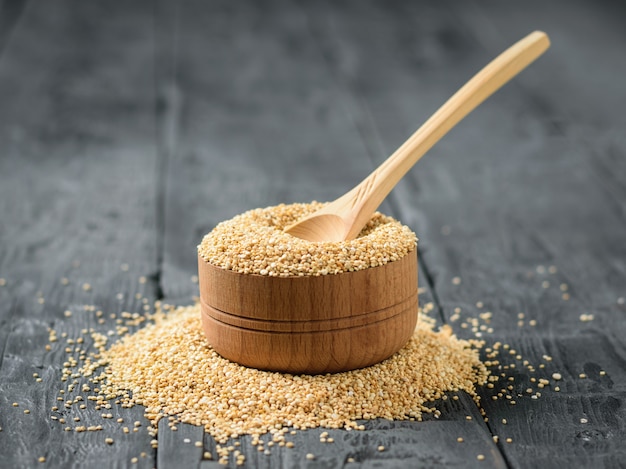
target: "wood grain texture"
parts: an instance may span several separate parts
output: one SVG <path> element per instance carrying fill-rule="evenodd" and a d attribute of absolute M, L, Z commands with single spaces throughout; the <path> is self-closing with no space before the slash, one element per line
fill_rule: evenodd
<path fill-rule="evenodd" d="M 158 430 L 158 442 L 159 444 L 156 463 L 157 467 L 176 468 L 199 467 L 200 463 L 203 458 L 204 448 L 204 430 L 201 426 L 183 425 L 177 425 L 175 432 L 168 424 L 168 419 L 163 419 L 159 421 Z M 214 452 L 214 448 L 208 447 L 207 450 Z M 203 446 L 197 446 L 196 442 L 201 442 Z"/>
<path fill-rule="evenodd" d="M 382 420 L 364 422 L 366 431 L 354 431 L 314 429 L 287 435 L 287 440 L 294 442 L 294 448 L 288 450 L 272 447 L 269 455 L 259 452 L 250 443 L 251 438 L 247 436 L 241 438 L 241 451 L 246 457 L 246 464 L 254 468 L 331 467 L 387 467 L 392 468 L 415 467 L 477 467 L 478 462 L 477 455 L 485 455 L 485 460 L 480 463 L 480 467 L 503 468 L 507 466 L 486 428 L 476 407 L 468 397 L 462 394 L 458 401 L 449 399 L 436 406 L 442 410 L 442 415 L 438 420 L 429 415 L 418 425 L 413 423 Z M 334 439 L 333 443 L 320 442 L 321 431 L 327 431 L 329 437 Z M 201 468 L 218 468 L 215 462 L 203 461 Z M 306 460 L 309 453 L 314 455 L 314 460 Z M 461 444 L 457 440 L 460 436 L 465 439 Z M 383 446 L 385 451 L 379 451 L 378 446 Z"/>
<path fill-rule="evenodd" d="M 198 255 L 198 265 L 201 296 L 206 303 L 219 310 L 246 318 L 282 322 L 332 321 L 342 319 L 353 319 L 400 304 L 417 296 L 417 255 L 415 249 L 398 260 L 372 268 L 332 275 L 277 277 L 266 275 L 242 274 L 210 264 Z M 366 288 L 372 295 L 358 295 Z"/>
<path fill-rule="evenodd" d="M 442 415 L 420 423 L 373 421 L 364 432 L 333 431 L 334 445 L 320 443 L 318 430 L 297 433 L 292 451 L 274 448 L 269 455 L 259 453 L 246 436 L 240 443 L 249 467 L 478 467 L 477 454 L 486 455 L 479 467 L 624 467 L 626 367 L 626 247 L 626 168 L 625 113 L 624 5 L 612 1 L 496 2 L 286 2 L 111 2 L 101 5 L 71 0 L 41 2 L 1 2 L 0 33 L 0 279 L 0 437 L 0 467 L 130 467 L 133 456 L 141 467 L 218 467 L 215 461 L 200 460 L 200 429 L 180 424 L 178 433 L 162 425 L 158 451 L 152 449 L 141 409 L 111 409 L 115 419 L 104 419 L 91 406 L 62 413 L 85 424 L 104 424 L 103 431 L 79 434 L 65 431 L 49 418 L 58 393 L 65 346 L 44 350 L 49 326 L 73 338 L 89 326 L 105 332 L 116 324 L 108 315 L 104 324 L 82 306 L 92 304 L 109 314 L 138 310 L 158 297 L 173 303 L 188 303 L 197 295 L 196 244 L 216 223 L 251 208 L 286 202 L 334 199 L 365 177 L 456 89 L 497 52 L 532 29 L 548 31 L 553 45 L 544 57 L 447 135 L 392 193 L 381 209 L 408 224 L 420 236 L 420 304 L 464 338 L 473 335 L 459 324 L 492 311 L 490 340 L 508 343 L 522 358 L 511 358 L 515 406 L 480 390 L 487 423 L 466 395 L 436 403 Z M 530 378 L 549 377 L 560 372 L 559 390 L 540 388 Z M 120 426 L 140 420 L 142 431 L 124 434 Z M 215 453 L 215 441 L 205 436 L 203 450 Z M 522 361 L 545 366 L 530 373 Z M 525 392 L 528 387 L 543 394 L 534 400 Z M 116 439 L 112 447 L 103 442 L 107 435 Z M 580 321 L 582 314 L 593 314 L 593 321 Z"/>
<path fill-rule="evenodd" d="M 0 290 L 0 466 L 9 468 L 37 466 L 39 457 L 46 457 L 48 467 L 129 466 L 132 458 L 146 452 L 139 465 L 152 468 L 154 461 L 142 409 L 111 408 L 114 419 L 103 419 L 90 402 L 84 410 L 75 406 L 55 412 L 51 410 L 67 383 L 61 383 L 61 370 L 68 356 L 62 334 L 75 339 L 88 327 L 105 333 L 116 325 L 109 315 L 142 309 L 144 298 L 153 303 L 156 290 L 152 281 L 139 282 L 140 276 L 150 277 L 156 270 L 154 205 L 155 189 L 153 98 L 153 42 L 150 32 L 150 4 L 138 2 L 126 9 L 120 1 L 99 5 L 70 1 L 32 3 L 23 14 L 0 58 L 0 145 L 3 149 L 0 159 L 0 276 L 7 282 Z M 64 426 L 50 417 L 65 418 L 69 427 L 103 425 L 102 431 L 80 433 L 63 431 Z M 142 432 L 124 434 L 118 417 L 132 427 L 135 420 L 143 423 Z M 60 339 L 49 352 L 43 348 L 48 341 L 48 328 L 55 328 Z M 105 324 L 98 323 L 95 311 L 85 311 L 84 304 L 106 312 Z M 112 447 L 105 443 L 106 436 L 115 439 Z M 37 383 L 32 373 L 39 373 L 43 382 Z"/>

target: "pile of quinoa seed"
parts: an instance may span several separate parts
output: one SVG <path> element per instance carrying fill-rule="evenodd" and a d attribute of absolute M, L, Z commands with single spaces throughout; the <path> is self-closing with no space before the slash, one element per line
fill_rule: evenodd
<path fill-rule="evenodd" d="M 223 442 L 232 437 L 251 433 L 250 443 L 262 454 L 270 454 L 274 446 L 293 449 L 297 430 L 316 426 L 362 430 L 366 419 L 378 417 L 420 421 L 426 413 L 439 417 L 438 398 L 456 400 L 460 397 L 453 390 L 465 391 L 473 397 L 486 423 L 490 419 L 477 392 L 485 399 L 503 401 L 512 406 L 521 401 L 542 399 L 542 394 L 566 390 L 573 380 L 610 379 L 606 370 L 599 370 L 597 375 L 589 375 L 581 368 L 572 376 L 565 370 L 556 369 L 549 354 L 527 357 L 507 343 L 493 340 L 492 317 L 499 313 L 489 311 L 489 299 L 453 308 L 448 324 L 438 331 L 429 315 L 438 310 L 434 302 L 422 301 L 418 323 L 413 337 L 404 349 L 386 361 L 376 366 L 343 374 L 312 377 L 284 375 L 247 369 L 221 359 L 207 344 L 199 332 L 198 305 L 175 307 L 156 302 L 153 309 L 147 298 L 135 292 L 141 306 L 134 312 L 113 313 L 93 304 L 75 305 L 63 313 L 70 331 L 50 329 L 44 353 L 61 354 L 64 358 L 58 394 L 51 403 L 50 418 L 61 430 L 79 435 L 99 432 L 101 444 L 115 450 L 118 440 L 140 431 L 150 434 L 153 450 L 159 446 L 157 425 L 162 418 L 174 432 L 181 421 L 201 425 L 218 440 L 214 452 L 205 450 L 204 459 L 216 459 L 223 464 L 245 465 L 242 440 Z M 527 273 L 528 282 L 543 290 L 551 289 L 566 302 L 567 284 L 557 281 L 557 268 L 541 266 Z M 497 416 L 500 434 L 492 436 L 495 443 L 515 443 L 506 430 L 508 414 Z M 519 312 L 517 317 L 519 330 L 541 326 L 529 313 Z M 150 425 L 128 417 L 122 409 L 141 405 Z M 10 408 L 1 411 L 31 414 L 30 404 L 17 396 Z M 80 330 L 72 326 L 77 316 L 94 316 L 88 320 L 94 326 Z M 148 457 L 145 450 L 129 460 L 133 465 Z M 44 386 L 46 378 L 35 371 L 32 382 Z M 330 443 L 335 440 L 324 430 L 320 435 L 320 442 Z M 580 318 L 582 326 L 593 320 L 593 313 Z M 578 416 L 582 425 L 591 421 L 585 413 Z M 462 277 L 452 277 L 452 285 L 463 285 Z M 59 280 L 62 288 L 72 282 L 64 277 Z M 467 339 L 460 340 L 452 334 L 452 328 Z M 44 304 L 43 294 L 37 293 L 36 302 Z M 83 292 L 91 291 L 91 285 L 83 282 Z M 257 414 L 245 413 L 246 407 L 258 410 Z M 307 453 L 306 459 L 316 459 L 315 453 Z M 128 272 L 128 264 L 121 264 L 121 271 Z M 621 296 L 616 302 L 622 306 L 626 300 Z M 194 441 L 195 447 L 203 447 L 203 441 Z M 11 280 L 0 279 L 0 288 Z M 484 454 L 477 454 L 477 461 L 485 460 Z M 428 289 L 421 287 L 417 293 L 426 294 Z M 37 461 L 45 463 L 47 459 L 43 454 Z M 146 283 L 146 277 L 141 276 L 138 283 Z M 463 445 L 464 437 L 458 436 L 457 441 Z M 190 280 L 198 284 L 197 275 Z M 378 451 L 388 451 L 380 445 Z"/>
<path fill-rule="evenodd" d="M 480 360 L 476 342 L 458 340 L 447 326 L 435 332 L 432 320 L 422 315 L 412 338 L 404 348 L 384 362 L 362 369 L 343 373 L 320 375 L 290 375 L 247 368 L 222 358 L 208 344 L 202 332 L 199 306 L 195 304 L 157 312 L 152 323 L 108 347 L 100 342 L 97 352 L 87 359 L 79 373 L 90 378 L 107 399 L 118 399 L 125 408 L 140 404 L 146 407 L 145 414 L 154 429 L 162 417 L 171 417 L 168 425 L 173 426 L 180 422 L 201 426 L 221 444 L 243 435 L 259 436 L 270 432 L 278 443 L 288 440 L 290 431 L 321 427 L 332 429 L 363 430 L 363 425 L 357 421 L 381 418 L 396 420 L 422 420 L 422 414 L 437 412 L 432 404 L 449 392 L 465 391 L 476 399 L 475 387 L 486 383 L 489 375 L 487 368 Z"/>
<path fill-rule="evenodd" d="M 220 223 L 204 237 L 197 250 L 203 259 L 213 265 L 240 273 L 276 276 L 295 276 L 335 274 L 360 270 L 381 265 L 398 260 L 416 248 L 417 238 L 409 228 L 392 218 L 376 212 L 358 236 L 353 240 L 337 242 L 311 242 L 294 237 L 284 232 L 286 227 L 323 207 L 323 203 L 314 202 L 307 204 L 286 204 L 251 210 Z"/>
<path fill-rule="evenodd" d="M 166 308 L 159 305 L 146 326 L 111 345 L 105 340 L 94 341 L 96 351 L 84 361 L 79 374 L 90 379 L 100 399 L 115 400 L 125 407 L 142 404 L 153 429 L 157 429 L 160 419 L 166 417 L 172 430 L 180 422 L 201 426 L 222 445 L 243 435 L 252 435 L 253 442 L 269 432 L 277 444 L 291 447 L 290 435 L 294 431 L 320 427 L 329 429 L 364 430 L 363 420 L 378 419 L 421 421 L 424 413 L 440 413 L 432 404 L 450 393 L 465 391 L 479 403 L 475 388 L 486 383 L 490 374 L 479 357 L 480 342 L 459 340 L 448 326 L 435 332 L 433 320 L 422 314 L 412 337 L 400 351 L 381 363 L 365 368 L 342 373 L 321 375 L 295 375 L 251 369 L 224 359 L 211 348 L 202 331 L 200 307 L 196 305 Z M 198 249 L 200 256 L 211 264 L 240 273 L 274 276 L 329 275 L 361 270 L 397 261 L 416 248 L 417 239 L 412 230 L 389 217 L 376 212 L 356 239 L 348 241 L 312 243 L 286 234 L 283 228 L 324 206 L 315 202 L 310 204 L 291 204 L 252 210 L 220 224 L 204 238 Z"/>

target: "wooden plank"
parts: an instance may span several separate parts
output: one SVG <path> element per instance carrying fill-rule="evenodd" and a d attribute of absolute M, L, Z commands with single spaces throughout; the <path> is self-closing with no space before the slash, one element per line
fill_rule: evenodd
<path fill-rule="evenodd" d="M 402 220 L 416 226 L 425 267 L 444 315 L 450 319 L 460 307 L 461 321 L 492 310 L 490 341 L 502 340 L 523 356 L 505 375 L 514 375 L 514 407 L 505 400 L 492 401 L 488 390 L 481 392 L 493 434 L 511 438 L 515 444 L 499 443 L 510 465 L 528 465 L 527 447 L 536 447 L 535 457 L 554 468 L 575 460 L 608 466 L 618 460 L 624 434 L 619 419 L 611 418 L 610 406 L 586 404 L 596 412 L 598 424 L 582 424 L 573 412 L 562 414 L 565 402 L 573 408 L 584 408 L 586 403 L 620 402 L 626 380 L 623 324 L 614 320 L 623 313 L 624 245 L 616 240 L 625 232 L 623 184 L 607 167 L 620 171 L 624 146 L 616 136 L 623 116 L 616 116 L 616 126 L 600 117 L 609 103 L 564 96 L 564 89 L 573 93 L 587 81 L 599 84 L 610 81 L 605 72 L 583 73 L 590 63 L 583 65 L 572 48 L 581 43 L 575 25 L 584 21 L 588 32 L 600 35 L 599 45 L 610 41 L 618 30 L 605 31 L 607 15 L 618 13 L 614 10 L 588 16 L 589 5 L 575 4 L 572 21 L 561 21 L 562 9 L 553 5 L 547 8 L 501 7 L 494 10 L 473 5 L 473 15 L 465 15 L 465 8 L 455 5 L 447 26 L 430 20 L 443 15 L 437 7 L 402 3 L 391 9 L 361 2 L 356 16 L 329 13 L 327 21 L 334 25 L 333 33 L 316 35 L 335 64 L 351 63 L 341 70 L 342 78 L 368 117 L 364 124 L 372 130 L 361 133 L 380 137 L 368 143 L 372 149 L 387 148 L 380 161 L 423 121 L 424 105 L 432 111 L 465 79 L 504 48 L 524 34 L 531 18 L 542 18 L 540 27 L 549 32 L 555 28 L 562 42 L 552 53 L 567 56 L 550 65 L 548 56 L 491 99 L 433 149 L 392 195 Z M 525 393 L 528 386 L 542 392 L 529 378 L 549 378 L 554 371 L 562 374 L 561 395 L 547 388 L 537 402 Z M 523 367 L 523 359 L 545 367 L 533 373 Z M 588 48 L 586 57 L 591 64 L 605 60 Z M 564 75 L 563 62 L 578 67 L 577 73 Z M 424 24 L 409 26 L 405 18 L 423 18 Z M 581 314 L 595 314 L 593 323 L 581 322 Z M 608 89 L 623 102 L 624 89 Z M 553 434 L 578 435 L 582 438 L 550 438 Z M 589 118 L 576 114 L 582 101 Z M 596 435 L 603 443 L 591 444 L 588 435 Z M 518 423 L 512 427 L 502 425 L 502 418 Z M 524 326 L 518 327 L 519 312 L 524 312 Z M 486 137 L 477 137 L 481 129 L 490 129 Z M 616 115 L 612 102 L 606 115 Z M 605 153 L 599 164 L 596 160 L 598 151 Z M 493 39 L 507 37 L 498 47 Z M 461 336 L 474 335 L 457 327 Z M 432 91 L 425 97 L 423 86 Z M 564 112 L 556 109 L 563 102 Z"/>
<path fill-rule="evenodd" d="M 83 329 L 92 328 L 105 333 L 116 325 L 108 314 L 141 310 L 145 300 L 153 303 L 157 289 L 150 277 L 156 271 L 155 200 L 156 177 L 153 110 L 154 90 L 153 76 L 154 58 L 150 2 L 108 2 L 104 5 L 72 1 L 33 3 L 25 12 L 0 60 L 0 145 L 4 150 L 0 163 L 0 211 L 2 215 L 0 234 L 0 275 L 6 284 L 0 288 L 0 354 L 0 457 L 5 467 L 32 467 L 43 456 L 50 467 L 91 466 L 127 467 L 133 457 L 138 457 L 140 467 L 153 467 L 154 458 L 141 409 L 110 408 L 113 419 L 104 419 L 85 396 L 86 409 L 65 409 L 56 397 L 74 397 L 79 391 L 60 395 L 69 383 L 61 383 L 61 371 L 68 356 L 66 340 L 78 337 Z M 101 432 L 63 432 L 63 426 L 103 425 Z M 44 347 L 48 340 L 48 328 L 56 329 L 59 339 L 47 352 Z M 133 421 L 143 422 L 141 431 L 123 434 L 122 425 L 133 427 Z M 100 309 L 107 314 L 101 325 L 95 313 Z M 52 420 L 51 416 L 66 419 L 66 425 Z M 106 436 L 115 439 L 112 447 L 105 443 Z M 85 310 L 83 305 L 94 305 L 94 310 Z M 32 373 L 38 373 L 42 380 L 38 383 Z M 50 410 L 58 404 L 59 412 Z"/>
<path fill-rule="evenodd" d="M 523 467 L 529 464 L 537 464 L 543 467 L 561 467 L 565 464 L 580 467 L 591 467 L 595 465 L 606 467 L 619 467 L 626 456 L 623 443 L 624 439 L 623 423 L 625 416 L 623 406 L 624 392 L 613 389 L 606 392 L 593 385 L 597 383 L 589 383 L 588 387 L 579 392 L 565 393 L 544 392 L 541 398 L 534 401 L 519 399 L 515 409 L 502 401 L 486 403 L 485 407 L 491 418 L 490 429 L 499 436 L 502 450 L 508 462 L 515 467 Z M 571 387 L 567 380 L 565 386 Z"/>
<path fill-rule="evenodd" d="M 287 440 L 294 443 L 294 448 L 284 448 L 272 446 L 267 453 L 257 451 L 255 447 L 251 446 L 249 437 L 242 438 L 241 448 L 246 457 L 246 464 L 256 468 L 295 467 L 445 467 L 476 467 L 478 455 L 483 454 L 486 467 L 507 467 L 492 441 L 488 431 L 476 431 L 475 421 L 466 420 L 465 404 L 450 400 L 445 405 L 445 412 L 440 420 L 427 417 L 425 421 L 418 424 L 407 422 L 387 421 L 383 419 L 367 422 L 365 431 L 327 430 L 328 436 L 335 441 L 331 443 L 320 441 L 321 428 L 298 432 L 294 435 L 287 435 Z M 462 417 L 458 424 L 451 425 L 450 415 L 453 419 Z M 464 441 L 458 443 L 457 438 L 463 435 Z M 472 417 L 481 418 L 477 411 Z M 307 459 L 308 454 L 313 455 L 314 459 Z"/>
<path fill-rule="evenodd" d="M 382 419 L 365 422 L 366 431 L 356 431 L 313 429 L 286 435 L 286 440 L 294 443 L 293 448 L 266 445 L 261 453 L 251 442 L 251 437 L 245 435 L 239 439 L 239 449 L 245 456 L 246 466 L 258 468 L 293 467 L 427 467 L 435 466 L 475 467 L 481 454 L 485 457 L 483 463 L 493 468 L 507 467 L 487 430 L 477 431 L 477 426 L 485 426 L 477 409 L 465 395 L 457 401 L 450 399 L 437 405 L 443 411 L 439 420 L 427 415 L 422 423 L 390 421 Z M 213 460 L 203 460 L 200 467 L 206 469 L 220 466 L 216 462 L 215 443 L 209 438 L 204 449 L 213 453 Z M 319 440 L 323 430 L 334 440 L 330 443 Z M 262 436 L 261 441 L 270 442 L 269 436 Z M 231 455 L 230 465 L 234 465 L 235 461 Z M 173 451 L 180 453 L 180 449 L 172 447 Z M 181 447 L 181 440 L 177 439 L 177 444 Z M 309 454 L 313 455 L 313 459 L 307 459 Z M 460 443 L 458 437 L 464 437 Z M 379 450 L 380 445 L 385 449 Z"/>
<path fill-rule="evenodd" d="M 157 467 L 182 467 L 186 468 L 199 467 L 201 461 L 203 457 L 204 431 L 203 427 L 185 424 L 177 425 L 175 432 L 168 424 L 168 419 L 164 418 L 159 421 L 158 430 L 158 438 Z M 196 442 L 201 442 L 203 446 L 197 446 Z"/>

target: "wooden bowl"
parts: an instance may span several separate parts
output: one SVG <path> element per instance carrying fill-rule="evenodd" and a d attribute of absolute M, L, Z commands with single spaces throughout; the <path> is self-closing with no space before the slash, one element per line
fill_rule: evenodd
<path fill-rule="evenodd" d="M 361 368 L 380 362 L 398 351 L 410 338 L 416 325 L 418 310 L 417 277 L 417 254 L 415 249 L 399 260 L 380 266 L 353 272 L 318 276 L 271 277 L 253 274 L 241 274 L 212 265 L 199 256 L 199 281 L 203 330 L 210 344 L 217 353 L 232 361 L 253 368 L 297 374 L 314 374 L 345 371 Z"/>

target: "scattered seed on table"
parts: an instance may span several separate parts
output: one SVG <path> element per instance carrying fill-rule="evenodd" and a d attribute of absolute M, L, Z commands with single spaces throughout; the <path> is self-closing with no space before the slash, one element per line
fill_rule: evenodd
<path fill-rule="evenodd" d="M 404 349 L 383 363 L 352 372 L 323 376 L 292 376 L 249 369 L 221 359 L 207 343 L 201 331 L 199 305 L 179 307 L 155 304 L 154 312 L 146 299 L 137 294 L 146 312 L 111 316 L 118 324 L 97 338 L 96 352 L 64 366 L 64 379 L 71 381 L 74 375 L 88 377 L 95 387 L 97 408 L 111 406 L 109 401 L 125 408 L 142 403 L 153 430 L 161 417 L 177 416 L 169 424 L 173 432 L 181 421 L 204 426 L 205 431 L 213 436 L 218 443 L 244 435 L 261 435 L 272 431 L 272 441 L 258 445 L 263 453 L 275 443 L 292 448 L 295 443 L 273 438 L 287 421 L 291 431 L 319 427 L 364 430 L 356 421 L 378 418 L 421 421 L 424 411 L 439 417 L 441 411 L 433 411 L 432 404 L 450 391 L 466 391 L 478 402 L 475 386 L 485 385 L 495 390 L 486 364 L 480 361 L 478 350 L 485 342 L 461 340 L 452 335 L 452 328 L 436 331 L 421 313 L 415 334 Z M 358 270 L 398 259 L 416 247 L 416 235 L 396 221 L 377 213 L 352 246 L 347 253 L 335 250 L 342 244 L 319 246 L 282 234 L 281 222 L 284 226 L 322 205 L 284 206 L 254 210 L 235 218 L 240 225 L 237 243 L 251 242 L 244 250 L 239 243 L 233 250 L 247 255 L 234 260 L 222 251 L 233 246 L 233 223 L 218 227 L 203 239 L 198 252 L 213 264 L 216 257 L 233 271 L 266 275 L 321 275 Z M 514 381 L 505 374 L 515 369 L 516 363 L 498 363 L 504 353 L 532 372 L 536 369 L 506 344 L 499 344 L 489 366 L 500 366 L 494 381 Z M 473 318 L 463 317 L 462 325 L 477 335 L 494 332 L 488 325 L 492 315 L 490 311 Z M 247 406 L 246 413 L 215 394 L 206 391 L 222 385 Z M 320 263 L 301 262 L 289 257 L 300 251 L 285 242 L 306 245 L 306 256 L 319 256 Z M 283 399 L 290 394 L 288 413 L 282 405 L 265 411 L 270 400 Z M 440 363 L 430 364 L 433 369 L 420 366 L 424 356 L 441 356 Z M 511 387 L 498 394 L 513 405 L 515 394 Z M 388 250 L 373 264 L 367 262 L 376 250 Z M 394 390 L 393 395 L 378 399 L 381 382 L 385 384 L 384 391 Z M 250 236 L 250 223 L 259 225 L 262 236 Z M 128 327 L 141 325 L 149 317 L 145 327 L 131 334 Z M 362 409 L 361 402 L 368 402 L 375 412 Z M 196 379 L 193 389 L 189 385 L 190 372 Z M 384 241 L 382 245 L 366 244 L 376 239 Z M 423 305 L 422 314 L 436 307 Z M 327 434 L 322 437 L 326 443 L 334 442 Z M 461 320 L 461 307 L 453 309 Z M 453 283 L 461 284 L 461 277 L 454 277 Z M 484 308 L 483 302 L 477 301 L 476 308 Z M 220 454 L 220 461 L 228 460 L 228 450 L 225 458 Z M 336 405 L 324 410 L 329 401 Z M 150 360 L 141 359 L 150 351 Z M 104 321 L 102 312 L 98 310 L 97 316 Z M 205 243 L 206 238 L 213 235 L 218 235 Z M 481 408 L 482 419 L 488 419 Z M 73 346 L 68 353 L 78 352 Z"/>
<path fill-rule="evenodd" d="M 107 349 L 105 341 L 98 349 L 99 358 L 89 358 L 81 373 L 94 381 L 95 387 L 118 401 L 125 407 L 131 407 L 140 401 L 148 408 L 146 416 L 153 427 L 161 417 L 160 409 L 167 407 L 177 409 L 177 415 L 190 423 L 200 425 L 210 411 L 217 414 L 214 423 L 205 425 L 205 430 L 222 443 L 234 434 L 263 434 L 285 421 L 292 421 L 294 429 L 319 427 L 323 420 L 328 428 L 365 428 L 355 422 L 360 419 L 386 418 L 404 420 L 421 420 L 421 412 L 433 412 L 427 404 L 436 400 L 446 391 L 464 390 L 476 398 L 475 385 L 485 384 L 489 374 L 472 343 L 455 338 L 451 330 L 433 331 L 433 324 L 422 317 L 413 337 L 404 349 L 383 363 L 349 373 L 315 376 L 294 376 L 249 369 L 223 359 L 211 349 L 201 331 L 199 305 L 169 308 L 165 311 L 156 310 L 161 319 L 135 333 L 127 335 Z M 242 419 L 238 406 L 232 406 L 218 394 L 210 393 L 213 383 L 222 383 L 253 407 L 247 413 L 260 416 L 258 420 Z M 295 404 L 289 410 L 263 411 L 268 399 L 282 399 L 289 391 Z M 367 413 L 360 409 L 360 402 L 370 402 L 370 396 L 394 390 L 389 397 L 377 397 L 372 404 L 380 408 L 381 412 Z M 325 396 L 319 403 L 318 410 L 311 414 L 309 396 Z M 181 391 L 188 386 L 188 369 L 193 371 L 198 383 L 193 389 Z M 422 356 L 441 356 L 440 360 L 425 368 Z M 259 399 L 257 393 L 261 380 L 267 383 L 263 399 Z M 142 359 L 146 350 L 151 350 L 151 360 Z M 195 408 L 184 404 L 189 400 L 196 402 Z M 415 391 L 408 394 L 402 390 L 409 386 Z M 352 387 L 353 393 L 347 394 L 342 389 Z M 125 391 L 130 388 L 134 389 L 132 397 Z M 359 389 L 358 382 L 368 383 Z M 177 427 L 170 421 L 172 431 Z M 207 365 L 198 368 L 198 362 Z"/>

